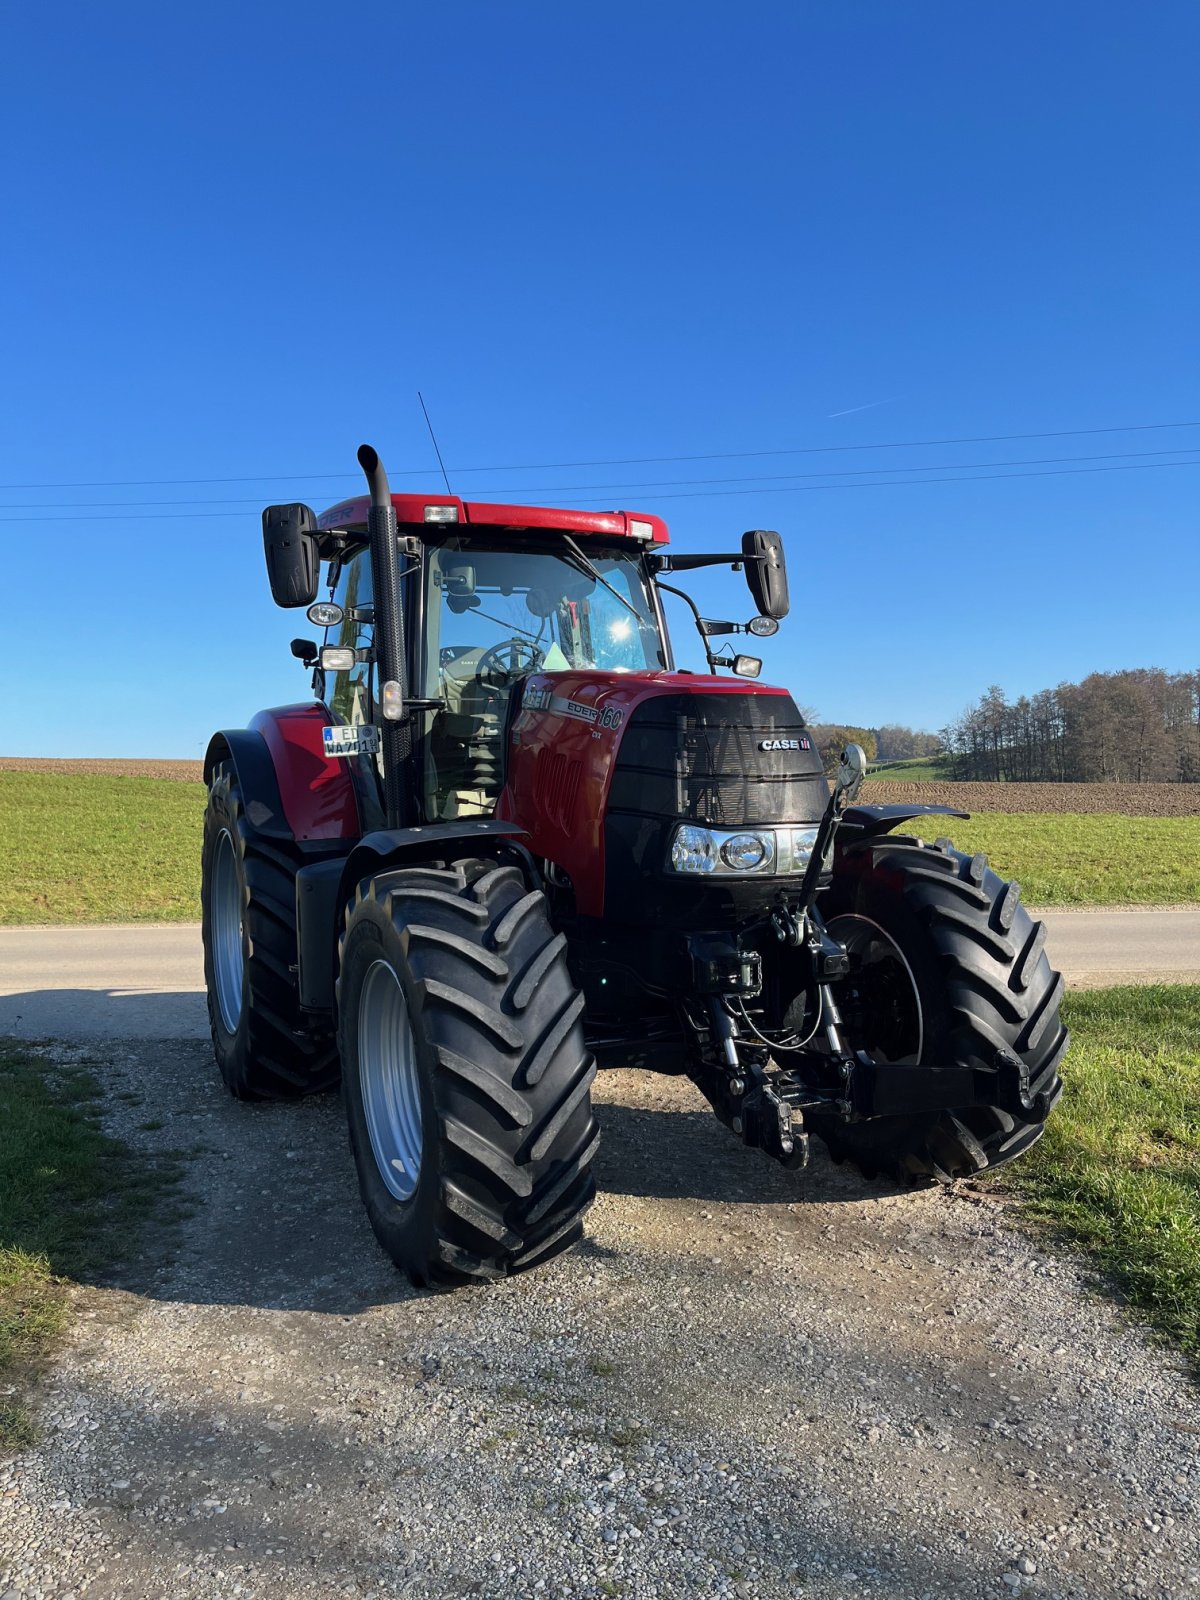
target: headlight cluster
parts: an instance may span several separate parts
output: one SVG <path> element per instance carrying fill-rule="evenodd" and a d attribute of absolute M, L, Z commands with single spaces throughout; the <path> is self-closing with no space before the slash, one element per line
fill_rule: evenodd
<path fill-rule="evenodd" d="M 801 872 L 807 867 L 818 832 L 816 827 L 759 828 L 724 831 L 691 824 L 680 824 L 672 840 L 670 863 L 673 870 L 686 874 L 755 875 L 766 876 Z"/>

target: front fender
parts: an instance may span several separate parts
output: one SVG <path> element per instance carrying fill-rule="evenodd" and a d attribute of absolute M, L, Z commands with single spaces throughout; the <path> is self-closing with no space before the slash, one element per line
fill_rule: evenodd
<path fill-rule="evenodd" d="M 851 846 L 891 831 L 900 824 L 924 816 L 943 815 L 966 820 L 970 814 L 945 805 L 892 804 L 880 805 L 849 806 L 843 814 L 839 828 L 839 841 Z"/>
<path fill-rule="evenodd" d="M 457 821 L 370 832 L 347 855 L 302 867 L 297 878 L 297 907 L 299 982 L 301 1004 L 307 1009 L 331 1012 L 334 1005 L 338 946 L 345 908 L 358 883 L 387 867 L 426 862 L 468 853 L 474 845 L 490 854 L 498 841 L 517 854 L 532 886 L 542 886 L 533 861 L 517 841 L 526 837 L 525 829 L 516 824 L 488 818 L 465 818 Z"/>

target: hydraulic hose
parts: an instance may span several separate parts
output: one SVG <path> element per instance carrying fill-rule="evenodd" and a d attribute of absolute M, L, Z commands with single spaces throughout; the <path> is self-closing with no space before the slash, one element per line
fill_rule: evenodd
<path fill-rule="evenodd" d="M 376 657 L 376 695 L 384 682 L 398 682 L 405 705 L 409 694 L 397 543 L 397 519 L 387 475 L 376 449 L 364 443 L 356 453 L 370 489 L 371 503 L 368 520 L 370 558 L 373 582 L 374 642 Z M 411 819 L 411 724 L 407 714 L 400 720 L 381 718 L 385 808 L 389 828 L 404 827 Z"/>

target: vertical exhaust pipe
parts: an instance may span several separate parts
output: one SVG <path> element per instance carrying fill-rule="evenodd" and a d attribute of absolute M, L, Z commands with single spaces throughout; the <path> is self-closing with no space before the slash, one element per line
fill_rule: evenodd
<path fill-rule="evenodd" d="M 385 682 L 398 682 L 404 704 L 408 699 L 404 621 L 401 599 L 397 542 L 397 520 L 386 472 L 374 448 L 364 443 L 356 453 L 372 496 L 368 524 L 375 621 L 374 635 L 378 689 Z M 385 808 L 388 828 L 404 827 L 411 821 L 411 762 L 412 736 L 410 719 L 405 714 L 401 720 L 381 718 Z"/>

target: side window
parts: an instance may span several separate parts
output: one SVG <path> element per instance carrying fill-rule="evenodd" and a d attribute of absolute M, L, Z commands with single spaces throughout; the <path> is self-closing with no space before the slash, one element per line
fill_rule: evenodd
<path fill-rule="evenodd" d="M 331 630 L 326 643 L 357 648 L 367 647 L 372 641 L 373 628 L 368 624 L 357 620 L 349 613 L 372 604 L 372 582 L 369 552 L 364 548 L 343 565 L 333 599 L 348 613 L 338 629 Z M 333 691 L 327 691 L 327 702 L 335 715 L 352 726 L 370 721 L 371 698 L 370 665 L 363 663 L 349 671 L 330 675 Z"/>

